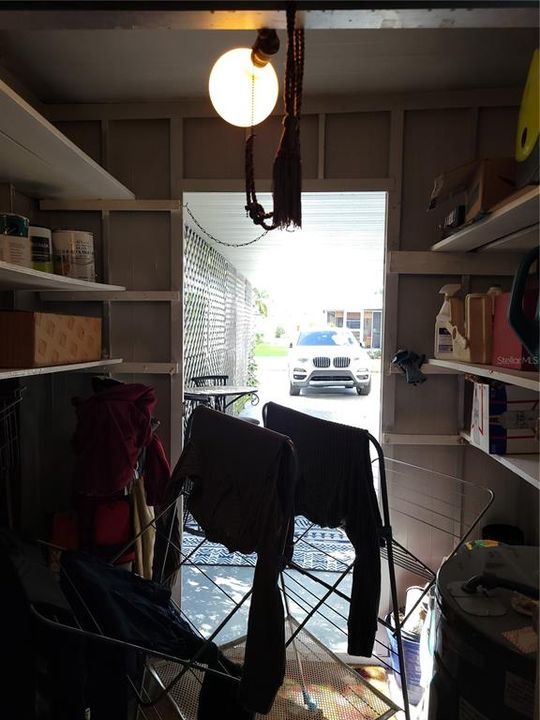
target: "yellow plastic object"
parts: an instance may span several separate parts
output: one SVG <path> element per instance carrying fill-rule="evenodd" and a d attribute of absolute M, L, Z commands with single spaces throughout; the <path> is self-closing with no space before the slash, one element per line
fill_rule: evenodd
<path fill-rule="evenodd" d="M 516 161 L 521 162 L 526 160 L 534 149 L 538 140 L 540 132 L 540 53 L 538 47 L 533 54 L 522 98 L 518 122 L 518 126 L 516 138 Z"/>
<path fill-rule="evenodd" d="M 486 539 L 479 539 L 465 543 L 466 550 L 472 550 L 476 547 L 483 547 L 488 548 L 497 547 L 500 543 L 497 541 Z"/>

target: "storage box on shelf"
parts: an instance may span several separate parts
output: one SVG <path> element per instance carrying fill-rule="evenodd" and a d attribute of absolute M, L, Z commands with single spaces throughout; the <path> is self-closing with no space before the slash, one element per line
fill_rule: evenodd
<path fill-rule="evenodd" d="M 454 209 L 463 208 L 461 212 L 451 214 L 451 219 L 455 220 L 457 216 L 463 215 L 463 222 L 468 223 L 472 222 L 486 214 L 498 203 L 502 201 L 510 195 L 514 187 L 515 163 L 514 158 L 498 158 L 478 160 L 451 170 L 438 176 L 435 180 L 429 207 L 433 208 L 442 201 L 452 198 L 455 204 Z"/>
<path fill-rule="evenodd" d="M 467 252 L 475 250 L 490 251 L 523 251 L 535 246 L 538 241 L 539 225 L 539 218 L 538 207 L 540 196 L 540 186 L 528 186 L 511 196 L 493 208 L 491 212 L 484 218 L 468 225 L 446 238 L 433 245 L 432 250 L 436 252 Z"/>
<path fill-rule="evenodd" d="M 0 367 L 16 368 L 37 367 L 84 362 L 95 362 L 101 359 L 102 337 L 102 318 L 85 316 L 23 311 L 0 311 L 0 336 L 2 340 L 0 347 Z"/>
<path fill-rule="evenodd" d="M 538 450 L 538 395 L 535 391 L 501 383 L 469 378 L 466 387 L 468 415 L 465 419 L 470 433 L 470 442 L 476 447 L 489 454 L 504 455 L 535 455 Z"/>

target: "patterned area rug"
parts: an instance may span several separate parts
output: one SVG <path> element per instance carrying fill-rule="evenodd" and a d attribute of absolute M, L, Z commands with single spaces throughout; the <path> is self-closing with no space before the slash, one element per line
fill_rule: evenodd
<path fill-rule="evenodd" d="M 303 517 L 297 517 L 295 523 L 295 537 L 300 538 L 295 545 L 293 559 L 306 569 L 337 572 L 342 571 L 354 560 L 354 551 L 344 532 L 338 529 L 321 528 L 313 525 Z M 183 538 L 183 552 L 185 556 L 190 556 L 188 561 L 198 565 L 217 566 L 221 565 L 234 566 L 256 565 L 256 554 L 245 555 L 235 552 L 231 553 L 222 545 L 206 541 L 199 547 L 203 539 L 196 522 L 191 519 L 187 523 Z"/>

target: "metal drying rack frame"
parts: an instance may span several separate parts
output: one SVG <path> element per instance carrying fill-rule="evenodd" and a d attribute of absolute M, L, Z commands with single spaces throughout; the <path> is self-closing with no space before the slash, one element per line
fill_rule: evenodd
<path fill-rule="evenodd" d="M 406 720 L 411 718 L 403 640 L 403 627 L 414 607 L 405 618 L 400 613 L 396 567 L 425 580 L 424 590 L 416 605 L 434 584 L 436 570 L 410 549 L 404 541 L 394 536 L 389 513 L 420 525 L 423 530 L 446 538 L 446 558 L 451 557 L 463 544 L 470 533 L 478 524 L 493 500 L 493 492 L 450 476 L 435 473 L 443 482 L 452 484 L 453 492 L 443 488 L 440 495 L 428 491 L 418 479 L 425 472 L 432 478 L 431 471 L 392 459 L 385 460 L 382 448 L 376 438 L 367 433 L 375 455 L 372 464 L 375 468 L 383 522 L 380 534 L 384 545 L 380 553 L 387 563 L 393 623 L 379 617 L 379 623 L 395 636 L 397 648 L 398 667 L 392 666 L 386 658 L 394 651 L 377 638 L 376 643 L 386 649 L 387 657 L 372 653 L 382 664 L 400 675 L 403 713 Z M 285 643 L 288 647 L 317 613 L 342 634 L 346 634 L 341 625 L 348 619 L 327 602 L 332 596 L 350 603 L 350 597 L 338 587 L 352 570 L 353 562 L 343 562 L 335 582 L 330 583 L 313 574 L 317 568 L 304 568 L 294 557 L 282 573 L 282 589 L 288 611 L 290 600 L 305 612 L 305 617 L 299 621 L 294 618 L 295 626 Z M 36 606 L 32 606 L 34 617 L 48 625 L 98 641 L 139 651 L 152 658 L 179 665 L 181 669 L 155 694 L 150 695 L 145 681 L 141 685 L 137 679 L 128 678 L 138 701 L 138 711 L 145 717 L 151 708 L 160 719 L 159 703 L 188 672 L 200 681 L 200 672 L 224 674 L 214 669 L 206 667 L 197 662 L 203 652 L 202 648 L 190 658 L 175 657 L 104 634 L 90 611 L 95 631 L 86 630 L 78 621 L 76 627 L 63 623 Z M 163 535 L 157 524 L 159 519 L 167 518 L 166 552 L 173 550 L 181 556 L 180 567 L 196 567 L 211 584 L 222 592 L 235 605 L 208 637 L 204 637 L 191 621 L 185 610 L 172 600 L 177 609 L 206 644 L 214 640 L 251 596 L 251 589 L 237 601 L 191 558 L 208 541 L 200 531 L 201 542 L 186 555 L 173 539 L 172 526 L 182 507 L 183 497 L 189 494 L 190 482 L 185 482 L 178 490 L 177 496 L 145 527 L 137 535 L 118 555 L 124 554 L 140 536 L 151 528 L 157 533 Z M 298 581 L 293 572 L 309 578 L 323 588 L 323 596 L 318 596 Z M 306 542 L 305 535 L 316 525 L 312 522 L 307 528 L 295 533 L 294 547 Z M 188 511 L 183 509 L 184 527 L 193 534 L 193 527 L 188 525 Z M 245 565 L 255 567 L 249 557 L 245 555 Z M 340 625 L 329 616 L 331 612 L 339 617 Z M 388 698 L 388 708 L 400 709 Z M 184 720 L 192 720 L 182 714 L 177 706 L 178 716 Z M 388 710 L 377 717 L 389 717 Z M 359 681 L 370 687 L 359 675 Z"/>

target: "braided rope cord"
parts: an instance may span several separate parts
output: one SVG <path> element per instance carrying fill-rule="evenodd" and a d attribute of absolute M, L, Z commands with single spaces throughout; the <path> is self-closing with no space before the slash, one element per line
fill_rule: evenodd
<path fill-rule="evenodd" d="M 284 95 L 284 130 L 276 158 L 282 157 L 284 153 L 289 152 L 293 143 L 293 152 L 299 156 L 300 150 L 300 119 L 302 99 L 304 60 L 304 28 L 295 28 L 296 8 L 295 2 L 287 4 L 287 34 L 288 42 L 286 64 Z M 291 221 L 275 222 L 275 200 L 276 196 L 274 190 L 274 211 L 267 213 L 257 199 L 254 175 L 254 147 L 255 133 L 253 124 L 254 102 L 254 76 L 252 82 L 252 122 L 250 134 L 246 140 L 245 151 L 246 211 L 256 225 L 263 227 L 267 232 L 279 227 L 287 229 Z M 298 207 L 295 215 L 301 219 L 301 208 Z M 293 125 L 292 137 L 287 127 Z M 267 222 L 270 218 L 274 219 L 272 223 Z M 296 204 L 301 203 L 298 197 Z"/>

